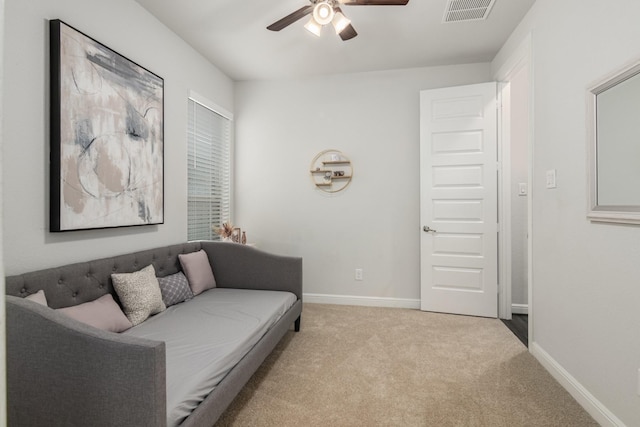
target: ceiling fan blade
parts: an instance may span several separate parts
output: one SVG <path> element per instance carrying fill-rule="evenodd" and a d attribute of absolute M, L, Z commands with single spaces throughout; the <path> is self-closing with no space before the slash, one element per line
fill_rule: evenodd
<path fill-rule="evenodd" d="M 354 28 L 350 23 L 346 28 L 339 33 L 339 34 L 342 40 L 345 41 L 349 40 L 357 36 L 358 35 Z"/>
<path fill-rule="evenodd" d="M 281 19 L 272 24 L 267 27 L 268 30 L 275 31 L 279 31 L 297 21 L 307 15 L 311 13 L 313 9 L 313 5 L 309 5 L 303 7 Z"/>
<path fill-rule="evenodd" d="M 410 0 L 340 0 L 340 3 L 351 6 L 352 5 L 392 5 L 403 6 L 407 4 Z"/>

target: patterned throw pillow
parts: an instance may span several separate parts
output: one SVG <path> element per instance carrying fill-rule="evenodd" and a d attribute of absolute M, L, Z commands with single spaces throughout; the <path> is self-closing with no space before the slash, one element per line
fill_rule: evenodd
<path fill-rule="evenodd" d="M 190 299 L 194 296 L 186 277 L 183 272 L 178 272 L 178 273 L 164 277 L 158 278 L 158 279 L 163 301 L 167 307 Z"/>
<path fill-rule="evenodd" d="M 164 311 L 166 307 L 163 301 L 158 282 L 153 265 L 150 265 L 139 271 L 131 273 L 115 273 L 111 275 L 114 287 L 122 304 L 124 313 L 134 326 L 140 324 L 151 315 Z"/>

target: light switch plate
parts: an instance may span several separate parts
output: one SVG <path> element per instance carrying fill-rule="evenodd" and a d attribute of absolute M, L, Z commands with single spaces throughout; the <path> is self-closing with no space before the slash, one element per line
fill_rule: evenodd
<path fill-rule="evenodd" d="M 518 195 L 521 196 L 526 196 L 527 194 L 527 183 L 519 183 L 518 186 Z"/>
<path fill-rule="evenodd" d="M 549 189 L 557 188 L 556 181 L 556 171 L 557 170 L 553 169 L 551 170 L 547 170 L 546 173 L 546 188 Z"/>

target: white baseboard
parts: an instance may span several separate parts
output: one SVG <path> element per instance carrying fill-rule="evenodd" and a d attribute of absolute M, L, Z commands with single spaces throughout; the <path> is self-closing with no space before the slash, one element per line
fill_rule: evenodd
<path fill-rule="evenodd" d="M 515 314 L 523 314 L 528 315 L 528 304 L 512 304 L 512 313 Z"/>
<path fill-rule="evenodd" d="M 383 307 L 399 308 L 416 309 L 420 309 L 420 300 L 393 298 L 370 297 L 360 296 L 353 296 L 335 295 L 323 294 L 303 293 L 303 301 L 306 303 L 331 304 L 338 305 L 351 305 L 360 306 Z"/>
<path fill-rule="evenodd" d="M 582 385 L 554 359 L 543 349 L 535 342 L 529 344 L 529 349 L 531 353 L 545 368 L 571 395 L 600 425 L 605 427 L 609 426 L 614 427 L 625 427 L 625 424 L 619 419 Z"/>

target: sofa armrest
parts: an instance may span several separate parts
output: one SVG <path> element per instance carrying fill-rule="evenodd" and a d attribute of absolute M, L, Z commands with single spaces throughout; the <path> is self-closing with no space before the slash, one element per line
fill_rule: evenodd
<path fill-rule="evenodd" d="M 216 280 L 217 286 L 225 288 L 241 288 L 288 291 L 293 293 L 302 301 L 302 258 L 282 256 L 267 253 L 245 245 L 223 242 L 201 242 L 202 249 L 207 252 Z"/>
<path fill-rule="evenodd" d="M 81 323 L 51 309 L 18 297 L 6 296 L 7 376 L 8 424 L 14 426 L 58 425 L 73 426 L 166 426 L 165 343 L 137 338 L 103 331 Z"/>

